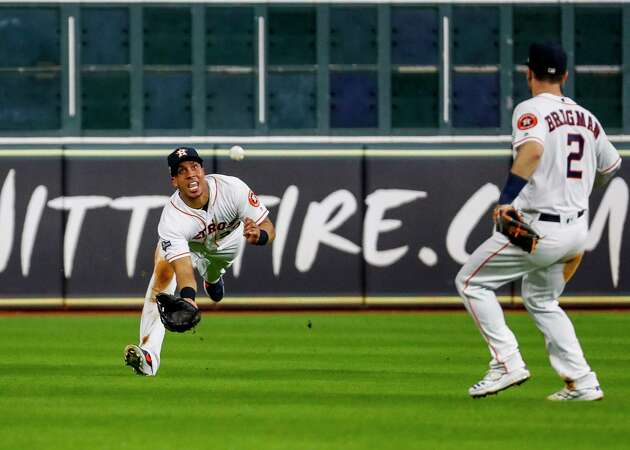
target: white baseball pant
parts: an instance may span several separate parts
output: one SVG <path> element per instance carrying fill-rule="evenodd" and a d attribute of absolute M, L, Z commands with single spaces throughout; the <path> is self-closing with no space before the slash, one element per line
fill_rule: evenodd
<path fill-rule="evenodd" d="M 525 221 L 533 226 L 542 236 L 534 252 L 530 254 L 511 244 L 505 236 L 495 231 L 470 257 L 456 277 L 456 287 L 466 307 L 487 343 L 491 354 L 490 367 L 502 366 L 508 371 L 525 366 L 516 338 L 507 325 L 501 308 L 494 291 L 506 283 L 522 278 L 522 295 L 525 307 L 544 336 L 551 365 L 561 378 L 568 382 L 576 382 L 576 388 L 594 387 L 600 384 L 586 361 L 571 321 L 559 305 L 558 299 L 580 262 L 588 233 L 587 215 L 562 216 L 560 222 L 540 221 L 537 214 L 523 214 Z"/>
<path fill-rule="evenodd" d="M 156 301 L 156 295 L 162 292 L 170 294 L 174 294 L 177 286 L 175 274 L 170 264 L 164 259 L 159 248 L 156 248 L 154 271 L 146 291 L 140 326 L 140 341 L 139 346 L 150 354 L 152 361 L 153 376 L 157 373 L 160 365 L 161 350 L 165 334 L 165 329 L 160 319 Z M 239 227 L 217 248 L 211 252 L 195 253 L 193 247 L 191 255 L 193 266 L 204 279 L 215 283 L 226 270 L 242 252 L 245 242 L 242 232 L 242 227 Z M 198 293 L 204 292 L 198 288 Z"/>

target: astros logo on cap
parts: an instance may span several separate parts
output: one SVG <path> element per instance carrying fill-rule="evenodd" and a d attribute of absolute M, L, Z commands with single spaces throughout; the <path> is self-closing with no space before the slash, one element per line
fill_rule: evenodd
<path fill-rule="evenodd" d="M 186 149 L 182 148 L 180 149 L 178 149 L 176 153 L 177 153 L 177 156 L 181 158 L 187 155 L 187 153 Z"/>

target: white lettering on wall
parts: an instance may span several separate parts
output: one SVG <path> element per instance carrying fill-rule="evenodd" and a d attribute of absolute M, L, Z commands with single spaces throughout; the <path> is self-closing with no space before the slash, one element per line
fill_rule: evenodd
<path fill-rule="evenodd" d="M 110 197 L 100 196 L 76 196 L 72 197 L 60 197 L 53 199 L 48 202 L 48 206 L 54 209 L 59 210 L 69 211 L 64 238 L 64 272 L 66 279 L 71 277 L 76 249 L 85 215 L 88 210 L 93 209 L 101 208 L 108 205 L 111 201 Z"/>
<path fill-rule="evenodd" d="M 297 248 L 295 264 L 297 269 L 301 272 L 307 272 L 312 266 L 317 256 L 320 243 L 350 254 L 358 254 L 362 250 L 359 246 L 342 236 L 332 233 L 357 211 L 357 200 L 349 190 L 336 190 L 320 202 L 311 202 L 307 210 Z"/>
<path fill-rule="evenodd" d="M 46 203 L 48 192 L 45 186 L 39 185 L 34 191 L 29 202 L 24 222 L 24 227 L 22 232 L 21 247 L 21 269 L 23 277 L 27 277 L 30 271 L 30 267 L 34 245 L 36 240 L 38 230 L 41 219 Z"/>
<path fill-rule="evenodd" d="M 364 255 L 366 262 L 377 267 L 386 267 L 393 264 L 401 258 L 407 253 L 409 247 L 407 245 L 387 250 L 377 250 L 377 243 L 379 234 L 395 230 L 402 226 L 402 221 L 393 219 L 384 219 L 385 211 L 392 209 L 420 198 L 426 198 L 427 194 L 423 191 L 396 189 L 379 189 L 367 196 L 366 201 L 367 209 L 365 219 L 363 234 L 363 243 Z"/>
<path fill-rule="evenodd" d="M 11 169 L 8 173 L 0 193 L 0 230 L 1 234 L 0 243 L 0 272 L 4 271 L 8 264 L 10 258 L 13 245 L 15 222 L 15 170 Z"/>
<path fill-rule="evenodd" d="M 242 245 L 239 249 L 237 254 L 231 266 L 233 275 L 237 278 L 239 276 L 242 263 L 243 254 L 246 246 Z M 280 201 L 279 197 L 264 195 L 258 195 L 260 200 L 268 209 L 272 207 L 277 205 Z"/>
<path fill-rule="evenodd" d="M 298 187 L 294 185 L 289 185 L 283 194 L 275 221 L 276 236 L 274 241 L 272 250 L 273 272 L 276 277 L 280 275 L 283 254 L 293 216 L 299 196 L 299 191 Z"/>
<path fill-rule="evenodd" d="M 21 230 L 16 215 L 16 172 L 12 169 L 7 172 L 0 193 L 0 274 L 9 267 L 16 234 L 21 232 L 20 259 L 22 277 L 30 276 L 32 262 L 38 258 L 36 245 L 41 222 L 46 220 L 46 206 L 55 210 L 68 211 L 63 240 L 63 263 L 65 277 L 71 277 L 85 216 L 89 210 L 107 207 L 131 212 L 128 225 L 125 256 L 127 276 L 131 278 L 135 275 L 140 244 L 155 235 L 155 230 L 145 230 L 148 214 L 166 203 L 168 197 L 146 195 L 121 197 L 114 199 L 104 196 L 80 196 L 58 197 L 48 201 L 48 188 L 42 185 L 36 187 L 30 196 Z M 309 202 L 299 235 L 295 257 L 295 268 L 301 272 L 308 272 L 316 262 L 321 244 L 347 254 L 358 255 L 363 250 L 365 261 L 374 267 L 389 267 L 401 260 L 408 253 L 411 242 L 403 241 L 400 246 L 387 249 L 378 249 L 378 241 L 382 234 L 399 230 L 403 225 L 401 220 L 385 216 L 395 217 L 394 209 L 428 196 L 426 191 L 399 189 L 379 189 L 367 195 L 361 247 L 342 235 L 339 230 L 358 212 L 358 200 L 352 192 L 343 189 L 332 192 L 321 200 Z M 612 285 L 618 288 L 620 280 L 622 240 L 627 219 L 630 190 L 626 182 L 618 177 L 611 181 L 591 219 L 586 250 L 591 251 L 598 247 L 606 227 Z M 463 205 L 450 222 L 446 234 L 446 249 L 453 261 L 463 264 L 469 256 L 466 249 L 472 231 L 487 221 L 489 236 L 492 224 L 488 219 L 488 210 L 497 200 L 499 193 L 497 186 L 487 183 L 480 187 Z M 274 220 L 276 228 L 276 239 L 272 247 L 272 269 L 275 276 L 280 276 L 285 250 L 290 236 L 300 195 L 299 186 L 289 185 L 281 196 L 259 196 L 269 208 L 278 207 Z M 429 247 L 422 247 L 418 255 L 419 262 L 431 266 L 436 264 L 439 255 Z M 241 255 L 233 265 L 234 275 L 238 277 L 241 267 Z M 419 211 L 412 226 L 423 226 L 422 215 Z M 59 236 L 41 236 L 40 241 L 44 242 Z M 411 239 L 407 233 L 401 233 L 401 239 Z M 121 241 L 110 244 L 123 246 Z M 91 249 L 96 256 L 98 249 Z"/>
<path fill-rule="evenodd" d="M 595 215 L 592 220 L 589 231 L 586 250 L 591 251 L 597 247 L 602 235 L 606 220 L 608 218 L 609 257 L 612 281 L 614 287 L 618 287 L 621 250 L 623 232 L 627 214 L 629 195 L 629 191 L 628 186 L 622 178 L 617 177 L 610 182 L 597 210 Z"/>
<path fill-rule="evenodd" d="M 446 241 L 446 245 L 448 253 L 454 260 L 460 264 L 464 264 L 470 255 L 466 251 L 466 244 L 471 233 L 480 221 L 486 214 L 486 212 L 491 205 L 495 204 L 499 197 L 500 192 L 497 186 L 491 183 L 487 183 L 477 190 L 467 202 L 462 207 L 452 220 L 447 232 Z M 491 224 L 488 224 L 489 232 Z"/>
<path fill-rule="evenodd" d="M 117 210 L 130 210 L 132 211 L 129 223 L 126 245 L 126 265 L 128 278 L 132 278 L 134 274 L 138 251 L 149 211 L 155 208 L 162 208 L 169 200 L 169 196 L 135 196 L 133 197 L 120 197 L 111 201 L 110 207 Z"/>

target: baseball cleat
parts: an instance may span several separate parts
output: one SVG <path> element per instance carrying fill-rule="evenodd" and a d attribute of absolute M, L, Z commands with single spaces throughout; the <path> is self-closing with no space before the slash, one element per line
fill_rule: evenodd
<path fill-rule="evenodd" d="M 125 364 L 132 367 L 135 373 L 139 375 L 153 376 L 152 359 L 148 352 L 135 345 L 127 345 L 124 350 L 124 356 Z"/>
<path fill-rule="evenodd" d="M 222 275 L 216 283 L 210 283 L 204 279 L 204 289 L 207 295 L 215 302 L 219 302 L 223 299 L 224 293 L 224 283 Z"/>
<path fill-rule="evenodd" d="M 479 398 L 497 394 L 497 393 L 510 387 L 519 385 L 530 379 L 530 372 L 524 367 L 510 372 L 500 371 L 502 370 L 492 369 L 488 371 L 484 378 L 472 386 L 468 391 L 469 395 L 474 398 Z"/>
<path fill-rule="evenodd" d="M 594 387 L 581 389 L 571 389 L 566 387 L 559 391 L 548 396 L 547 399 L 553 401 L 590 401 L 603 400 L 604 394 L 599 385 Z"/>

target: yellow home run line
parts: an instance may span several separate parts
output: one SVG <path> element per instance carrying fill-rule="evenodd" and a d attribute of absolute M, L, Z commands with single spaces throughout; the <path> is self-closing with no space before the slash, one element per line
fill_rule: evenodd
<path fill-rule="evenodd" d="M 429 305 L 438 307 L 442 305 L 463 305 L 460 298 L 456 296 L 417 296 L 407 297 L 385 296 L 370 296 L 366 297 L 356 296 L 335 297 L 323 296 L 312 297 L 294 296 L 284 297 L 232 297 L 224 302 L 225 307 L 234 306 L 245 306 L 255 308 L 263 306 L 375 306 L 415 306 Z M 131 298 L 71 298 L 65 299 L 57 297 L 55 298 L 8 298 L 0 299 L 0 309 L 5 309 L 13 307 L 79 307 L 84 308 L 89 307 L 104 308 L 102 307 L 142 306 L 144 299 L 135 297 Z M 561 298 L 560 304 L 589 305 L 630 305 L 630 296 L 566 296 Z M 500 296 L 498 298 L 501 304 L 508 305 L 512 304 L 523 305 L 522 297 Z"/>
<path fill-rule="evenodd" d="M 511 150 L 505 149 L 260 149 L 246 150 L 245 158 L 293 157 L 297 158 L 304 157 L 429 157 L 472 157 L 487 156 L 494 157 L 511 155 Z M 0 149 L 0 157 L 58 157 L 87 158 L 129 158 L 166 157 L 171 149 L 54 149 Z M 229 157 L 229 149 L 208 149 L 198 148 L 199 153 L 203 156 L 210 157 L 214 156 L 223 157 Z M 619 150 L 620 156 L 630 156 L 630 150 Z"/>
<path fill-rule="evenodd" d="M 453 149 L 449 150 L 441 149 L 356 149 L 251 149 L 246 151 L 244 159 L 253 158 L 284 157 L 363 157 L 450 157 L 483 156 L 511 156 L 511 150 L 493 149 Z M 0 157 L 60 157 L 85 158 L 123 158 L 146 157 L 165 157 L 170 153 L 170 149 L 135 149 L 131 150 L 115 149 L 10 149 L 0 149 Z M 217 149 L 217 150 L 198 148 L 199 153 L 203 156 L 229 157 L 229 150 Z"/>

